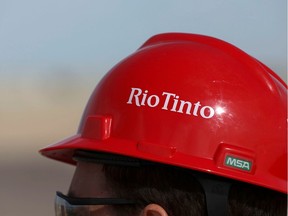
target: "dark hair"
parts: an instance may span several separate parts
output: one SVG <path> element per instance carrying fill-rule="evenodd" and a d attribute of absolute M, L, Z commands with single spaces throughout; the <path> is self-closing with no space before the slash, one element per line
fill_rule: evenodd
<path fill-rule="evenodd" d="M 213 186 L 214 183 L 225 182 L 231 185 L 229 195 L 227 193 L 229 215 L 234 216 L 285 216 L 287 213 L 287 194 L 282 193 L 271 190 L 246 183 L 225 179 L 211 175 L 197 173 L 191 170 L 178 167 L 160 164 L 123 156 L 104 153 L 81 151 L 77 151 L 74 157 L 77 160 L 82 160 L 90 162 L 104 164 L 103 168 L 108 184 L 112 189 L 117 197 L 134 200 L 138 203 L 129 205 L 118 205 L 112 206 L 118 216 L 133 216 L 139 214 L 142 209 L 147 205 L 153 203 L 158 204 L 166 210 L 169 216 L 207 216 L 205 193 L 202 186 L 197 180 L 198 178 L 206 189 L 208 202 L 212 201 L 209 194 L 211 189 L 207 188 L 207 180 L 203 182 L 203 178 L 210 181 L 212 180 L 213 184 L 208 186 Z"/>
<path fill-rule="evenodd" d="M 287 195 L 282 193 L 249 184 L 239 182 L 232 185 L 230 189 L 229 198 L 229 215 L 238 216 L 286 216 L 287 214 Z"/>
<path fill-rule="evenodd" d="M 115 192 L 117 196 L 135 200 L 137 205 L 113 206 L 117 216 L 133 216 L 139 214 L 142 209 L 148 204 L 155 203 L 163 207 L 167 212 L 169 216 L 207 216 L 205 194 L 201 185 L 195 178 L 191 170 L 168 166 L 158 165 L 139 167 L 133 167 L 109 165 L 104 165 L 104 170 L 108 183 Z M 245 183 L 235 181 L 232 183 L 229 194 L 229 215 L 234 216 L 287 216 L 287 195 L 282 193 Z"/>
<path fill-rule="evenodd" d="M 191 171 L 189 170 L 179 168 L 160 165 L 158 166 L 131 167 L 107 165 L 104 165 L 104 170 L 108 183 L 115 192 L 117 196 L 132 199 L 137 201 L 137 205 L 114 206 L 115 212 L 120 216 L 134 216 L 140 213 L 140 212 L 146 205 L 154 203 L 163 207 L 167 212 L 169 216 L 207 216 L 206 208 L 205 195 L 199 182 L 191 175 Z"/>

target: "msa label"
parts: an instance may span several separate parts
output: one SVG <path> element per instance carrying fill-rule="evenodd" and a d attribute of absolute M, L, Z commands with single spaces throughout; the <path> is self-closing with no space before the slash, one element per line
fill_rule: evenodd
<path fill-rule="evenodd" d="M 250 172 L 252 168 L 252 162 L 250 161 L 241 159 L 234 157 L 228 155 L 227 157 L 226 155 L 225 161 L 225 165 L 231 167 L 235 167 L 233 168 L 239 169 L 241 170 Z"/>

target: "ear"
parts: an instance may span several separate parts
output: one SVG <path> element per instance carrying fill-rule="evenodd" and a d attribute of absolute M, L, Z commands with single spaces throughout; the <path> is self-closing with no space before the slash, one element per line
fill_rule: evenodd
<path fill-rule="evenodd" d="M 168 215 L 164 208 L 163 209 L 160 205 L 156 204 L 150 204 L 146 206 L 141 213 L 141 216 L 168 216 Z"/>

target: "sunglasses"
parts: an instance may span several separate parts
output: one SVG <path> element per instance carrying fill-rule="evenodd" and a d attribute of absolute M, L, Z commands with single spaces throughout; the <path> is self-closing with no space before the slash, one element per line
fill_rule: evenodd
<path fill-rule="evenodd" d="M 96 215 L 96 213 L 95 209 L 99 209 L 99 206 L 106 205 L 131 205 L 136 204 L 136 202 L 132 200 L 119 198 L 82 198 L 70 197 L 65 195 L 60 192 L 56 192 L 55 204 L 55 208 L 56 216 L 85 216 L 92 215 L 90 216 Z M 95 211 L 95 214 L 93 214 L 93 211 Z"/>

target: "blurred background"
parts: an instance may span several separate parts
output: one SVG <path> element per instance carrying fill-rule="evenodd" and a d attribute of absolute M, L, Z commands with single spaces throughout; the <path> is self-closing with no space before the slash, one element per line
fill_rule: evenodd
<path fill-rule="evenodd" d="M 66 191 L 74 170 L 72 166 L 52 161 L 39 155 L 38 150 L 43 147 L 75 133 L 88 98 L 101 77 L 115 64 L 138 48 L 144 41 L 154 34 L 166 32 L 184 32 L 210 35 L 227 41 L 241 48 L 270 67 L 286 81 L 287 63 L 287 0 L 238 1 L 234 0 L 184 0 L 178 1 L 174 0 L 142 1 L 128 0 L 124 1 L 60 0 L 41 1 L 37 0 L 0 0 L 0 165 L 0 216 L 31 215 L 54 216 L 53 203 L 55 190 Z"/>

